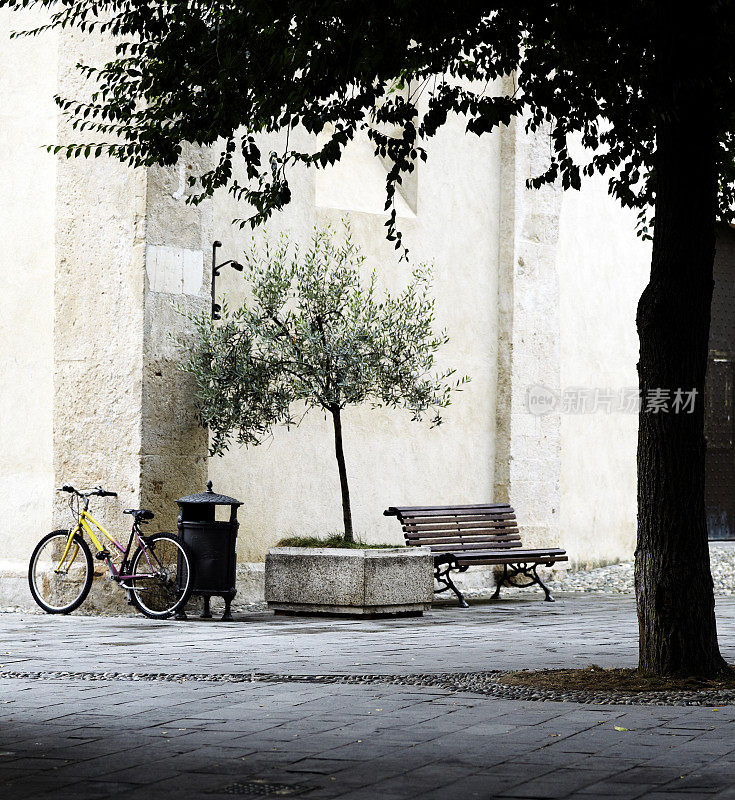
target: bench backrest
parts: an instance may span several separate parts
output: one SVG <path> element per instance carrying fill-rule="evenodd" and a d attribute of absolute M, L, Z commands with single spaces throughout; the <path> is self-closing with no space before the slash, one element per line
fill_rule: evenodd
<path fill-rule="evenodd" d="M 509 504 L 483 504 L 477 505 L 402 507 L 391 507 L 383 513 L 387 516 L 396 516 L 401 524 L 407 544 L 430 546 L 433 552 L 456 552 L 462 550 L 479 550 L 513 548 L 521 547 L 521 539 L 514 510 Z"/>

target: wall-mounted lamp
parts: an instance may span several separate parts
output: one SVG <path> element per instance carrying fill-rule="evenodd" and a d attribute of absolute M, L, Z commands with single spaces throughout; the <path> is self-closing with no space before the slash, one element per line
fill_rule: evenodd
<path fill-rule="evenodd" d="M 216 265 L 216 253 L 218 248 L 222 246 L 221 241 L 214 241 L 212 247 L 212 269 L 211 292 L 211 316 L 212 320 L 221 320 L 220 316 L 221 306 L 215 302 L 215 280 L 221 268 L 229 265 L 234 269 L 238 271 L 243 271 L 243 266 L 232 258 Z"/>

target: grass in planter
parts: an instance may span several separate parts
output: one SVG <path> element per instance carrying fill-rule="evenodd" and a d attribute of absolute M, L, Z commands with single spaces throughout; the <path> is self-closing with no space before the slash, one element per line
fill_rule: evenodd
<path fill-rule="evenodd" d="M 324 539 L 313 536 L 298 536 L 286 537 L 280 540 L 275 546 L 280 547 L 345 548 L 352 549 L 381 549 L 401 547 L 404 545 L 384 544 L 369 544 L 359 541 L 347 541 L 342 534 L 333 534 Z"/>

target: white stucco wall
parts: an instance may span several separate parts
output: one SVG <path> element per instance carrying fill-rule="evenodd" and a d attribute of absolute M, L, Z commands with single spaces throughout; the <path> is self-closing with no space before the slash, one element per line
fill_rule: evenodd
<path fill-rule="evenodd" d="M 103 520 L 120 530 L 120 507 L 140 502 L 153 506 L 162 525 L 173 525 L 175 496 L 202 489 L 207 469 L 217 491 L 241 498 L 239 559 L 258 562 L 282 536 L 337 533 L 341 526 L 341 504 L 330 422 L 314 410 L 295 431 L 278 430 L 261 448 L 239 449 L 205 463 L 203 435 L 192 416 L 190 384 L 175 370 L 176 355 L 166 334 L 182 322 L 171 310 L 172 297 L 198 309 L 207 305 L 209 245 L 220 238 L 220 258 L 237 258 L 250 243 L 251 231 L 230 224 L 248 213 L 224 192 L 198 209 L 183 205 L 179 170 L 141 173 L 107 160 L 58 162 L 41 147 L 69 135 L 52 102 L 55 90 L 76 94 L 82 87 L 74 66 L 81 54 L 102 56 L 108 44 L 80 42 L 72 35 L 61 49 L 55 38 L 8 40 L 9 12 L 0 12 L 0 260 L 0 506 L 13 524 L 0 530 L 0 569 L 22 573 L 32 546 L 52 525 L 53 482 L 104 483 L 119 491 L 121 498 L 98 503 Z M 473 380 L 444 413 L 445 425 L 433 430 L 399 410 L 348 409 L 344 416 L 345 447 L 356 533 L 369 542 L 401 542 L 399 525 L 381 514 L 388 505 L 505 500 L 515 503 L 530 544 L 561 543 L 578 563 L 613 560 L 632 553 L 635 531 L 635 414 L 561 415 L 556 421 L 527 418 L 521 401 L 529 380 L 559 381 L 560 387 L 621 388 L 636 386 L 635 304 L 647 278 L 650 249 L 634 237 L 634 219 L 607 196 L 605 180 L 587 181 L 580 193 L 526 193 L 525 180 L 545 146 L 505 132 L 479 138 L 465 133 L 463 121 L 455 117 L 430 144 L 428 163 L 421 163 L 398 202 L 399 222 L 411 255 L 407 264 L 385 239 L 384 168 L 363 141 L 351 146 L 342 162 L 326 171 L 295 170 L 290 174 L 293 202 L 267 225 L 270 236 L 283 231 L 304 242 L 316 226 L 349 218 L 356 238 L 383 285 L 398 292 L 417 263 L 434 262 L 437 323 L 452 337 L 439 361 Z M 226 268 L 217 283 L 232 308 L 245 295 L 242 275 Z M 160 267 L 158 255 L 190 258 L 197 278 L 189 287 L 184 274 Z M 260 141 L 261 152 L 284 147 L 280 137 Z M 74 389 L 85 374 L 91 390 L 80 397 Z M 191 167 L 202 154 L 189 153 L 182 163 Z M 59 522 L 69 523 L 65 509 L 58 504 Z M 78 441 L 89 440 L 80 457 Z"/>
<path fill-rule="evenodd" d="M 56 160 L 41 148 L 56 141 L 56 110 L 53 101 L 57 72 L 57 42 L 54 33 L 31 39 L 9 39 L 10 30 L 40 25 L 38 14 L 13 14 L 12 25 L 8 10 L 0 10 L 0 242 L 0 396 L 3 402 L 0 417 L 0 504 L 4 518 L 13 524 L 0 526 L 0 562 L 24 564 L 33 542 L 50 529 L 53 476 L 52 437 L 53 399 L 53 355 L 55 239 L 55 196 Z"/>
<path fill-rule="evenodd" d="M 432 143 L 428 162 L 419 166 L 417 179 L 400 211 L 400 222 L 412 263 L 433 262 L 435 266 L 434 289 L 438 327 L 446 327 L 451 339 L 440 360 L 473 380 L 444 413 L 445 423 L 437 429 L 411 421 L 408 412 L 349 408 L 344 415 L 345 448 L 356 534 L 369 542 L 398 542 L 403 539 L 398 524 L 381 514 L 387 506 L 447 502 L 480 502 L 492 499 L 493 487 L 497 350 L 497 308 L 499 172 L 499 136 L 466 136 L 463 122 L 455 118 Z M 316 410 L 294 431 L 277 430 L 272 441 L 251 450 L 236 448 L 224 457 L 210 460 L 209 472 L 217 490 L 239 497 L 245 504 L 240 511 L 239 558 L 249 561 L 262 560 L 268 547 L 286 535 L 327 534 L 341 529 L 341 506 L 331 427 Z M 384 284 L 395 291 L 407 282 L 411 268 L 386 241 L 381 186 L 386 174 L 367 148 L 357 144 L 337 168 L 340 175 L 311 171 L 291 174 L 294 201 L 268 225 L 271 235 L 283 230 L 304 241 L 316 224 L 337 223 L 347 213 L 356 239 Z M 214 233 L 223 243 L 221 258 L 235 258 L 249 243 L 250 230 L 236 231 L 229 222 L 244 213 L 224 194 L 215 200 Z M 242 276 L 227 269 L 218 285 L 232 303 L 242 295 Z M 274 143 L 261 146 L 265 153 Z"/>
<path fill-rule="evenodd" d="M 635 237 L 635 214 L 622 209 L 607 193 L 607 180 L 598 177 L 584 181 L 581 192 L 565 191 L 562 202 L 557 258 L 560 292 L 561 389 L 611 389 L 615 391 L 637 386 L 638 341 L 635 323 L 637 301 L 647 281 L 650 267 L 650 245 Z M 595 564 L 632 556 L 635 544 L 636 520 L 636 453 L 637 415 L 633 413 L 561 414 L 561 540 L 574 561 Z"/>

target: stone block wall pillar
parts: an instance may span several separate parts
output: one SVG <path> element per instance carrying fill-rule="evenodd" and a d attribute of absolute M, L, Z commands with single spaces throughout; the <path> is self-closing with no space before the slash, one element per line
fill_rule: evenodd
<path fill-rule="evenodd" d="M 65 482 L 80 486 L 99 484 L 120 494 L 118 499 L 95 500 L 93 512 L 111 530 L 126 538 L 130 520 L 119 513 L 125 506 L 147 506 L 157 514 L 150 531 L 174 527 L 177 511 L 174 500 L 183 494 L 202 489 L 206 480 L 207 435 L 197 424 L 191 385 L 177 367 L 183 356 L 170 336 L 185 337 L 191 324 L 174 309 L 172 300 L 189 312 L 208 308 L 210 273 L 205 255 L 211 238 L 207 204 L 197 207 L 186 205 L 186 173 L 201 166 L 202 155 L 191 151 L 176 169 L 131 169 L 109 158 L 59 160 L 56 191 L 56 263 L 54 339 L 54 474 L 56 487 Z M 88 91 L 74 66 L 79 62 L 98 63 L 110 55 L 110 44 L 67 31 L 59 51 L 59 94 L 78 98 Z M 70 521 L 65 496 L 55 496 L 54 525 L 67 527 Z M 59 124 L 59 143 L 77 141 L 79 136 L 62 117 Z"/>
<path fill-rule="evenodd" d="M 542 132 L 527 134 L 524 120 L 517 120 L 501 131 L 501 193 L 498 302 L 499 323 L 498 388 L 494 501 L 511 503 L 516 510 L 525 544 L 529 546 L 558 544 L 559 538 L 561 447 L 561 427 L 558 415 L 536 416 L 527 411 L 526 395 L 529 387 L 539 383 L 556 391 L 560 381 L 559 304 L 559 284 L 556 263 L 556 250 L 562 189 L 554 184 L 535 191 L 526 187 L 526 180 L 543 172 L 548 165 L 548 139 Z"/>
<path fill-rule="evenodd" d="M 206 155 L 192 147 L 186 150 L 176 169 L 152 168 L 147 172 L 144 326 L 143 331 L 143 384 L 141 414 L 141 498 L 143 506 L 153 510 L 163 529 L 174 529 L 178 509 L 173 501 L 180 496 L 204 490 L 207 479 L 208 434 L 198 424 L 194 402 L 194 382 L 178 368 L 185 356 L 178 342 L 187 340 L 192 325 L 181 312 L 198 313 L 210 309 L 212 218 L 210 202 L 195 206 L 185 203 L 188 190 L 187 176 L 206 170 Z"/>

